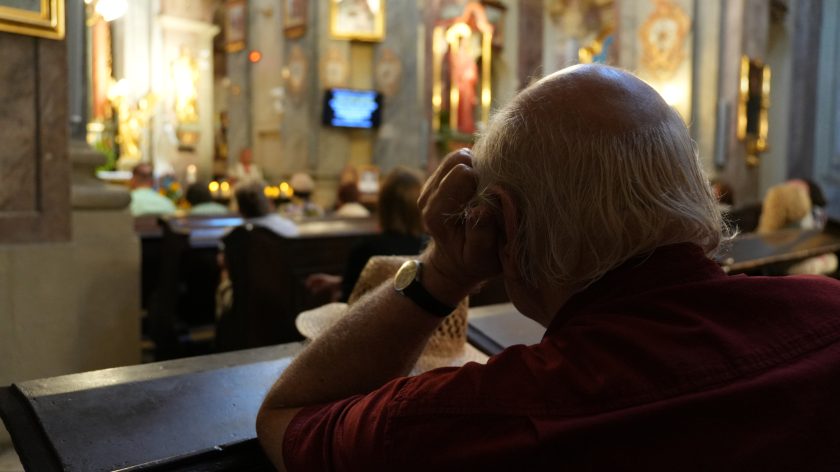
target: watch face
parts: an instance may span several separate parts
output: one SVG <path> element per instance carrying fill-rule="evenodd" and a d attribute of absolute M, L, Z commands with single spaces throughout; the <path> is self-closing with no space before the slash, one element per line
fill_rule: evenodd
<path fill-rule="evenodd" d="M 419 267 L 419 262 L 412 260 L 405 262 L 399 269 L 396 274 L 394 280 L 394 286 L 395 290 L 400 291 L 404 290 L 416 277 Z"/>

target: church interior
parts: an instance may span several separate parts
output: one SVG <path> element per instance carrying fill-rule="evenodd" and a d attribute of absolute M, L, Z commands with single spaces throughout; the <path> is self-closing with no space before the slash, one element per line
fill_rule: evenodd
<path fill-rule="evenodd" d="M 546 75 L 574 65 L 600 63 L 630 71 L 653 87 L 684 120 L 696 147 L 696 155 L 738 233 L 731 254 L 720 255 L 719 263 L 730 273 L 781 275 L 798 269 L 836 278 L 840 250 L 840 2 L 834 0 L 0 0 L 0 386 L 15 390 L 0 406 L 6 428 L 0 426 L 0 472 L 24 470 L 263 470 L 245 468 L 253 452 L 253 425 L 232 425 L 232 440 L 206 436 L 206 442 L 152 439 L 144 454 L 116 452 L 121 432 L 90 406 L 95 402 L 118 404 L 121 391 L 107 388 L 148 382 L 182 395 L 187 387 L 206 381 L 268 387 L 255 377 L 267 362 L 304 337 L 291 325 L 279 329 L 270 319 L 254 332 L 222 334 L 230 293 L 243 293 L 238 257 L 250 258 L 236 243 L 236 228 L 266 216 L 237 203 L 240 190 L 257 184 L 257 195 L 290 227 L 281 249 L 263 248 L 251 287 L 273 280 L 277 298 L 272 309 L 295 314 L 350 295 L 339 290 L 351 247 L 362 238 L 384 229 L 384 194 L 395 170 L 407 169 L 422 178 L 431 175 L 450 152 L 473 146 L 496 110 Z M 463 333 L 476 346 L 476 331 L 499 348 L 524 341 L 540 341 L 534 325 L 509 324 L 500 313 L 513 310 L 501 284 L 491 282 L 469 302 L 479 321 Z M 766 231 L 769 200 L 789 181 L 807 182 L 809 224 L 795 233 L 772 232 L 792 227 L 788 222 Z M 245 397 L 218 411 L 235 416 L 260 404 Z M 25 423 L 14 414 L 32 403 L 37 421 Z M 273 338 L 266 331 L 292 329 L 292 336 Z M 206 452 L 227 443 L 219 458 Z M 229 464 L 218 469 L 201 469 L 201 464 Z M 33 426 L 42 441 L 27 440 Z M 74 431 L 99 445 L 73 439 Z M 235 364 L 228 378 L 219 372 Z"/>

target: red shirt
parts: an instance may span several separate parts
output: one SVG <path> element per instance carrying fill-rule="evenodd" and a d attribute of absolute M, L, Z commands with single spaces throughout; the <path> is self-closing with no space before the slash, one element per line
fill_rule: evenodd
<path fill-rule="evenodd" d="M 539 345 L 514 346 L 491 358 L 486 365 L 472 363 L 458 369 L 439 369 L 416 377 L 395 379 L 372 393 L 302 410 L 292 421 L 284 439 L 284 457 L 289 470 L 747 470 L 840 470 L 840 282 L 828 278 L 727 276 L 695 246 L 684 244 L 660 248 L 647 258 L 631 261 L 572 298 L 556 317 Z"/>

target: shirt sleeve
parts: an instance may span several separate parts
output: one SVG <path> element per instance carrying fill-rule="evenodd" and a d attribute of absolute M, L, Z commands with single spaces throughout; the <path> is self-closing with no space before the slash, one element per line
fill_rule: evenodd
<path fill-rule="evenodd" d="M 508 383 L 492 380 L 497 395 L 490 394 L 482 385 L 487 383 L 485 365 L 469 363 L 460 368 L 441 368 L 416 376 L 395 379 L 373 392 L 327 404 L 304 408 L 293 419 L 284 435 L 283 450 L 285 464 L 288 470 L 356 471 L 361 470 L 499 470 L 504 460 L 524 460 L 515 451 L 529 451 L 525 443 L 534 440 L 534 426 L 525 412 L 530 410 L 516 407 L 521 401 L 523 383 L 518 380 Z M 500 470 L 529 470 L 517 467 L 515 461 Z M 502 370 L 509 370 L 512 366 L 502 366 Z M 522 373 L 526 380 L 531 374 Z"/>
<path fill-rule="evenodd" d="M 389 414 L 399 393 L 409 379 L 400 378 L 367 395 L 360 395 L 332 403 L 307 407 L 300 411 L 291 422 L 284 435 L 283 448 L 284 463 L 289 471 L 304 470 L 383 470 L 385 458 L 381 450 L 386 441 Z"/>

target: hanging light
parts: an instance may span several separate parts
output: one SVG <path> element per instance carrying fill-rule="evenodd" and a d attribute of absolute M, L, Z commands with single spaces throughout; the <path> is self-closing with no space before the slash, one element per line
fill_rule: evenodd
<path fill-rule="evenodd" d="M 95 7 L 95 12 L 101 16 L 106 22 L 110 22 L 124 16 L 128 8 L 127 0 L 97 0 Z"/>

